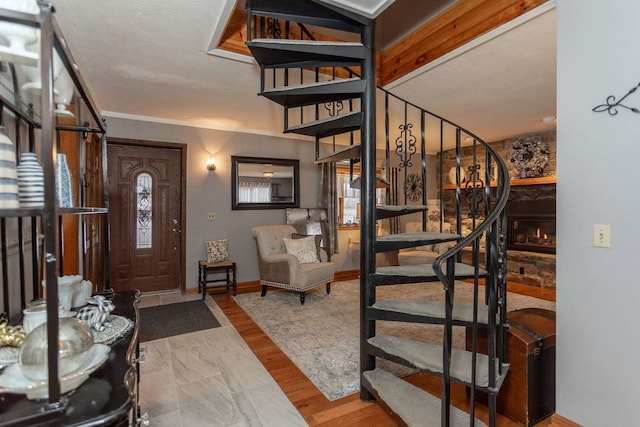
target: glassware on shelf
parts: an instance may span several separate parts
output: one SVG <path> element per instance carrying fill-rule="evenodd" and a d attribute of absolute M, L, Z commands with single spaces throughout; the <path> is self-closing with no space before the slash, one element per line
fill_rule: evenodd
<path fill-rule="evenodd" d="M 4 43 L 0 48 L 0 60 L 15 63 L 20 63 L 28 65 L 37 65 L 38 58 L 38 54 L 27 48 L 27 46 L 37 41 L 38 37 L 38 31 L 33 27 L 26 25 L 0 20 L 0 38 Z M 0 0 L 0 8 L 12 10 L 35 15 L 39 13 L 39 7 L 35 0 Z"/>
<path fill-rule="evenodd" d="M 21 68 L 26 80 L 27 81 L 21 85 L 22 90 L 37 93 L 41 91 L 42 87 L 40 71 L 39 58 L 36 63 L 31 66 L 23 66 Z M 58 54 L 54 49 L 53 54 L 53 77 L 54 81 L 61 75 L 64 69 L 64 64 Z M 27 49 L 38 55 L 41 49 L 39 38 L 34 44 L 27 46 Z M 53 91 L 55 96 L 59 95 L 58 91 L 54 85 Z"/>

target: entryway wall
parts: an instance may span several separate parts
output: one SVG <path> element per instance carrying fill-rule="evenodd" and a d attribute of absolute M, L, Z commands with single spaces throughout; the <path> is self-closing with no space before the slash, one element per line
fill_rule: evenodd
<path fill-rule="evenodd" d="M 186 181 L 186 224 L 181 228 L 186 235 L 186 287 L 188 292 L 194 292 L 197 287 L 197 261 L 206 257 L 204 241 L 228 238 L 231 256 L 237 263 L 238 282 L 254 281 L 259 278 L 255 243 L 251 234 L 251 228 L 256 225 L 285 224 L 285 213 L 284 209 L 231 211 L 231 155 L 300 159 L 301 207 L 318 207 L 320 182 L 320 167 L 314 163 L 314 143 L 273 136 L 242 133 L 131 119 L 107 117 L 107 133 L 109 138 L 122 138 L 187 144 Z M 216 157 L 216 170 L 211 172 L 205 167 L 210 156 Z M 216 219 L 212 221 L 207 220 L 207 212 L 215 212 Z"/>

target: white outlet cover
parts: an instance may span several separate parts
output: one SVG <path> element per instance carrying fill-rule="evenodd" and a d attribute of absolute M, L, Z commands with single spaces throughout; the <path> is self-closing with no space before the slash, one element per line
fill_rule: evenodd
<path fill-rule="evenodd" d="M 593 246 L 603 248 L 611 248 L 611 228 L 610 224 L 594 224 L 593 229 Z"/>

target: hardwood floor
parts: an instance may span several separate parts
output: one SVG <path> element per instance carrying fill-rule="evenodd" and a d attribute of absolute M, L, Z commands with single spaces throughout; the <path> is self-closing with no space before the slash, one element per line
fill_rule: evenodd
<path fill-rule="evenodd" d="M 276 381 L 310 426 L 343 426 L 390 427 L 398 425 L 376 402 L 361 402 L 358 393 L 330 402 L 315 386 L 234 301 L 228 293 L 212 295 L 215 301 L 264 366 Z M 508 290 L 549 300 L 555 300 L 555 291 L 539 289 L 515 283 L 508 283 Z M 408 378 L 411 383 L 437 395 L 440 389 L 439 379 L 425 374 L 414 374 Z M 464 386 L 452 384 L 452 403 L 461 409 L 468 410 L 469 405 Z M 580 427 L 576 424 L 555 415 L 539 423 L 534 427 Z M 497 426 L 502 427 L 514 427 L 520 424 L 498 414 Z M 487 407 L 477 404 L 476 417 L 488 423 Z M 251 291 L 255 289 L 240 287 L 237 292 Z"/>

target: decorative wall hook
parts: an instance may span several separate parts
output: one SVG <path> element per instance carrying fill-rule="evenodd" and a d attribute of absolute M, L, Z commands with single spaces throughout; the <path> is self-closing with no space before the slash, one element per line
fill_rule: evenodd
<path fill-rule="evenodd" d="M 639 84 L 630 89 L 624 96 L 617 101 L 615 96 L 613 95 L 608 96 L 605 104 L 601 104 L 593 108 L 592 111 L 597 112 L 608 112 L 611 116 L 618 115 L 618 107 L 624 108 L 629 110 L 634 113 L 640 113 L 640 109 L 635 107 L 631 107 L 623 104 L 622 103 L 626 98 L 635 92 L 640 86 L 640 82 Z"/>

